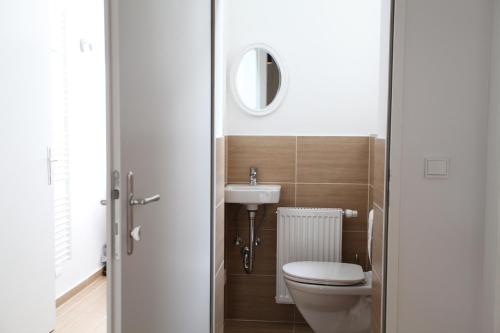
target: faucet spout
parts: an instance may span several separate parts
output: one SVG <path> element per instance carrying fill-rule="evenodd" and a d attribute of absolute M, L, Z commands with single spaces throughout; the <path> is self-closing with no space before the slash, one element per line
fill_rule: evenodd
<path fill-rule="evenodd" d="M 250 170 L 250 176 L 249 183 L 252 187 L 253 186 L 257 185 L 257 168 L 253 167 L 251 167 Z"/>

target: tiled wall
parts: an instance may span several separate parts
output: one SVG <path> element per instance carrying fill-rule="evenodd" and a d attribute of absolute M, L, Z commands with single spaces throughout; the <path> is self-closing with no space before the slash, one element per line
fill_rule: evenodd
<path fill-rule="evenodd" d="M 374 218 L 372 248 L 372 273 L 373 279 L 372 302 L 372 331 L 375 333 L 380 333 L 381 327 L 382 294 L 384 243 L 384 225 L 385 189 L 385 151 L 386 141 L 375 137 L 370 137 L 370 183 L 369 187 L 370 193 L 370 198 L 369 202 L 370 208 L 374 210 Z"/>
<path fill-rule="evenodd" d="M 258 226 L 264 213 L 265 217 L 257 233 L 262 242 L 255 252 L 254 272 L 248 275 L 243 271 L 240 247 L 234 245 L 238 223 L 241 236 L 246 244 L 248 237 L 248 224 L 247 213 L 243 206 L 227 203 L 225 220 L 226 236 L 225 262 L 227 273 L 227 281 L 225 295 L 225 307 L 226 319 L 300 323 L 305 322 L 293 305 L 276 304 L 275 299 L 276 259 L 276 207 L 281 206 L 340 208 L 359 210 L 359 217 L 344 220 L 343 231 L 343 261 L 348 262 L 357 262 L 367 269 L 367 217 L 369 204 L 370 164 L 370 137 L 313 137 L 277 136 L 231 136 L 226 138 L 226 174 L 228 183 L 248 183 L 249 167 L 258 167 L 258 183 L 280 184 L 282 188 L 280 204 L 258 208 Z"/>
<path fill-rule="evenodd" d="M 224 216 L 225 209 L 224 204 L 225 169 L 225 137 L 216 138 L 215 149 L 215 197 L 214 240 L 215 252 L 213 273 L 214 271 L 214 302 L 213 306 L 214 310 L 214 333 L 223 333 L 224 329 L 224 287 L 225 283 L 224 252 L 225 237 Z"/>

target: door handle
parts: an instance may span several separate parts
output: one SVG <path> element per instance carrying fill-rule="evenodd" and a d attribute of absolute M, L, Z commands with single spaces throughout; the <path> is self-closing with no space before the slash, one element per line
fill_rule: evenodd
<path fill-rule="evenodd" d="M 48 185 L 52 185 L 52 163 L 58 162 L 58 160 L 56 160 L 52 159 L 52 150 L 49 146 L 49 148 L 47 148 L 47 163 L 48 181 Z"/>
<path fill-rule="evenodd" d="M 130 199 L 130 205 L 134 206 L 137 205 L 145 205 L 149 204 L 153 202 L 156 202 L 160 200 L 160 195 L 156 195 L 142 199 Z"/>
<path fill-rule="evenodd" d="M 140 241 L 140 234 L 141 226 L 134 226 L 133 209 L 134 206 L 144 206 L 149 204 L 160 200 L 160 195 L 155 195 L 150 197 L 142 198 L 134 198 L 134 176 L 133 172 L 129 172 L 127 178 L 127 239 L 127 251 L 128 255 L 132 255 L 134 248 L 134 241 Z"/>

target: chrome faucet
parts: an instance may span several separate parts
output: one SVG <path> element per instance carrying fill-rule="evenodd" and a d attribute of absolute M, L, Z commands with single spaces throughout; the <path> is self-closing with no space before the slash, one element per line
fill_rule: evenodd
<path fill-rule="evenodd" d="M 252 187 L 253 186 L 257 185 L 257 168 L 253 167 L 251 167 L 250 170 L 250 178 L 249 183 Z"/>

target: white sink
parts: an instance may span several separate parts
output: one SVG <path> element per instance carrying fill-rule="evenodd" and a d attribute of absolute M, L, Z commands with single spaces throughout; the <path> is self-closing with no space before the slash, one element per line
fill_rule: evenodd
<path fill-rule="evenodd" d="M 272 204 L 279 203 L 281 187 L 280 185 L 260 185 L 238 184 L 230 184 L 225 186 L 225 203 L 238 203 L 246 205 L 248 210 L 256 210 L 258 204 Z"/>

